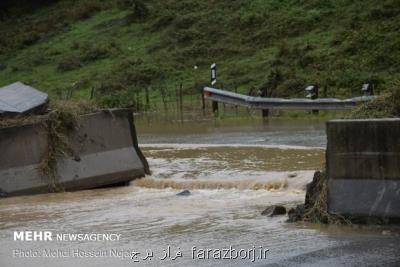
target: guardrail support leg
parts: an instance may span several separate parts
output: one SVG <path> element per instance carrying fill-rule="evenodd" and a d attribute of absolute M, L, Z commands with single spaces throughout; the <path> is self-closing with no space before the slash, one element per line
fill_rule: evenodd
<path fill-rule="evenodd" d="M 212 101 L 212 109 L 213 113 L 218 113 L 218 102 L 216 101 Z"/>
<path fill-rule="evenodd" d="M 203 113 L 204 115 L 206 107 L 205 102 L 204 93 L 204 89 L 201 89 L 201 105 Z"/>
<path fill-rule="evenodd" d="M 262 112 L 262 117 L 264 118 L 268 118 L 269 116 L 269 109 L 263 109 Z"/>

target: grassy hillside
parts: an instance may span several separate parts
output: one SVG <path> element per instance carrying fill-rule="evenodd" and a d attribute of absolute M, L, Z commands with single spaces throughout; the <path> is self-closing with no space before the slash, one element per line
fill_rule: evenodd
<path fill-rule="evenodd" d="M 172 97 L 178 85 L 182 82 L 185 95 L 195 94 L 209 80 L 209 65 L 215 61 L 218 66 L 218 74 L 224 88 L 232 90 L 236 86 L 240 92 L 248 92 L 250 88 L 268 87 L 271 96 L 303 96 L 306 84 L 318 83 L 322 89 L 322 95 L 344 97 L 360 94 L 360 85 L 367 81 L 375 82 L 381 92 L 400 77 L 400 2 L 396 0 L 255 0 L 251 1 L 243 0 L 220 1 L 168 0 L 163 1 L 147 0 L 106 1 L 96 0 L 61 0 L 48 2 L 39 6 L 18 5 L 0 11 L 0 86 L 19 80 L 46 91 L 54 97 L 64 97 L 72 92 L 73 97 L 89 98 L 92 88 L 96 88 L 96 99 L 105 106 L 138 104 L 134 100 L 146 87 L 152 98 L 158 99 Z"/>

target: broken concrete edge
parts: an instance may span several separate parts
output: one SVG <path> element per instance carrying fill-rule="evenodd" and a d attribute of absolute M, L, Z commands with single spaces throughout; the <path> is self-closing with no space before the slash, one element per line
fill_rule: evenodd
<path fill-rule="evenodd" d="M 400 155 L 400 146 L 398 140 L 400 133 L 400 118 L 388 118 L 366 119 L 356 119 L 334 120 L 327 122 L 327 146 L 326 161 L 328 190 L 328 209 L 330 213 L 344 216 L 355 222 L 383 224 L 400 221 L 400 197 L 399 193 L 400 183 L 400 167 L 399 163 Z"/>
<path fill-rule="evenodd" d="M 0 119 L 14 118 L 20 116 L 42 115 L 44 115 L 47 111 L 49 107 L 49 104 L 50 102 L 48 98 L 44 103 L 29 110 L 21 113 L 22 112 L 0 112 Z"/>
<path fill-rule="evenodd" d="M 145 174 L 150 175 L 151 175 L 151 172 L 147 160 L 139 147 L 138 141 L 136 128 L 134 123 L 134 119 L 133 112 L 134 111 L 130 110 L 129 117 L 129 121 L 131 129 L 131 133 L 133 145 L 136 151 L 136 152 L 140 159 L 144 167 L 145 173 Z"/>
<path fill-rule="evenodd" d="M 289 221 L 304 221 L 331 224 L 370 224 L 377 225 L 396 224 L 400 223 L 398 183 L 400 168 L 398 162 L 400 156 L 398 138 L 400 134 L 400 118 L 388 118 L 370 119 L 353 119 L 331 120 L 326 123 L 327 127 L 326 170 L 320 173 L 316 171 L 312 182 L 307 187 L 305 202 L 289 211 Z M 325 200 L 319 201 L 319 205 L 309 205 L 314 199 Z"/>
<path fill-rule="evenodd" d="M 125 109 L 107 109 L 99 110 L 98 112 L 110 113 L 111 114 L 116 115 L 123 114 L 128 116 L 128 118 L 131 130 L 131 136 L 133 145 L 144 167 L 145 173 L 150 176 L 151 172 L 147 160 L 143 154 L 139 147 L 136 128 L 134 122 L 133 110 L 128 108 L 123 108 Z M 87 115 L 94 114 L 92 113 L 88 113 Z"/>
<path fill-rule="evenodd" d="M 103 109 L 96 111 L 80 115 L 81 116 L 88 116 L 101 112 L 109 114 L 111 114 L 114 116 L 127 116 L 130 125 L 131 131 L 131 135 L 133 146 L 143 165 L 144 166 L 145 174 L 150 175 L 151 173 L 147 160 L 139 147 L 136 128 L 134 122 L 133 110 L 129 108 L 115 108 L 111 109 Z"/>
<path fill-rule="evenodd" d="M 8 115 L 12 116 L 16 114 L 25 114 L 46 111 L 42 108 L 48 103 L 49 99 L 48 94 L 41 91 L 31 86 L 18 81 L 3 87 L 0 87 L 0 114 L 4 115 Z"/>

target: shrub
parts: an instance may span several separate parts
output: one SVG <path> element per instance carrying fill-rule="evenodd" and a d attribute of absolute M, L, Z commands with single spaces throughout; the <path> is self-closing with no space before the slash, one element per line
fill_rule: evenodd
<path fill-rule="evenodd" d="M 110 50 L 107 47 L 99 45 L 95 45 L 84 49 L 81 55 L 81 57 L 82 61 L 87 62 L 95 61 L 95 60 L 107 58 L 110 54 Z"/>
<path fill-rule="evenodd" d="M 126 71 L 126 76 L 127 74 L 127 80 L 141 86 L 147 86 L 151 84 L 154 80 L 159 80 L 163 78 L 163 72 L 159 69 L 153 65 L 149 64 L 144 64 Z"/>
<path fill-rule="evenodd" d="M 126 60 L 122 61 L 119 65 L 115 66 L 114 74 L 111 80 L 116 80 L 127 85 L 147 86 L 151 84 L 153 81 L 160 80 L 165 76 L 163 70 L 153 64 L 145 63 L 140 59 L 137 60 Z"/>
<path fill-rule="evenodd" d="M 160 15 L 159 13 L 157 17 L 150 27 L 150 30 L 154 32 L 166 27 L 170 25 L 174 19 L 174 18 L 173 14 L 169 13 L 166 14 L 162 13 Z"/>
<path fill-rule="evenodd" d="M 123 91 L 118 91 L 105 95 L 101 96 L 98 101 L 99 106 L 103 108 L 116 108 L 127 107 L 137 109 L 138 101 L 137 103 L 136 97 L 134 91 L 130 90 L 125 90 Z"/>
<path fill-rule="evenodd" d="M 77 8 L 72 10 L 71 13 L 72 19 L 75 20 L 79 20 L 86 19 L 90 18 L 93 14 L 102 9 L 101 8 L 100 4 L 97 1 L 93 0 L 91 1 L 86 1 L 78 6 Z"/>
<path fill-rule="evenodd" d="M 143 2 L 139 1 L 136 0 L 134 4 L 133 11 L 133 15 L 135 19 L 135 21 L 143 21 L 147 18 L 149 14 L 149 10 L 145 4 Z"/>
<path fill-rule="evenodd" d="M 76 41 L 74 41 L 71 45 L 71 49 L 76 50 L 80 48 L 80 43 Z"/>
<path fill-rule="evenodd" d="M 314 59 L 313 57 L 309 55 L 304 55 L 304 54 L 300 56 L 299 55 L 298 61 L 298 65 L 302 68 L 304 68 L 312 64 L 313 62 L 314 64 Z"/>
<path fill-rule="evenodd" d="M 82 65 L 82 64 L 79 58 L 75 56 L 67 56 L 69 57 L 65 57 L 60 60 L 57 66 L 57 70 L 62 71 L 69 71 L 80 68 Z"/>
<path fill-rule="evenodd" d="M 46 58 L 44 54 L 42 53 L 36 53 L 32 56 L 31 63 L 34 65 L 41 65 L 45 63 L 47 59 Z"/>
<path fill-rule="evenodd" d="M 277 88 L 278 95 L 281 97 L 288 97 L 292 96 L 296 93 L 298 94 L 304 91 L 305 86 L 305 82 L 303 79 L 296 77 L 295 78 L 289 79 L 284 80 Z"/>
<path fill-rule="evenodd" d="M 198 19 L 196 16 L 190 15 L 183 15 L 185 16 L 180 16 L 175 18 L 174 23 L 174 27 L 177 29 L 175 30 L 184 29 L 190 29 L 192 26 Z"/>
<path fill-rule="evenodd" d="M 18 43 L 20 48 L 27 46 L 29 46 L 35 44 L 40 38 L 40 34 L 36 31 L 30 31 L 22 33 L 19 37 L 16 37 L 20 39 L 16 41 Z"/>
<path fill-rule="evenodd" d="M 288 56 L 290 53 L 290 48 L 286 40 L 283 40 L 279 45 L 278 50 L 277 58 L 278 56 L 278 58 Z"/>
<path fill-rule="evenodd" d="M 96 89 L 99 93 L 105 95 L 110 94 L 116 91 L 120 91 L 128 89 L 121 83 L 121 82 L 116 79 L 114 79 L 111 77 L 107 77 L 102 81 L 101 81 L 99 85 Z"/>
<path fill-rule="evenodd" d="M 248 14 L 241 15 L 239 19 L 240 27 L 243 28 L 247 28 L 258 27 L 268 20 L 267 19 L 266 14 L 257 14 L 248 13 Z"/>
<path fill-rule="evenodd" d="M 274 97 L 278 96 L 276 94 L 276 90 L 279 85 L 280 84 L 281 84 L 284 79 L 283 80 L 283 75 L 279 69 L 275 68 L 274 68 L 272 69 L 271 69 L 264 84 L 261 85 L 261 89 L 267 89 L 267 96 L 269 97 L 273 96 Z"/>
<path fill-rule="evenodd" d="M 124 2 L 123 0 L 123 5 L 128 8 L 131 9 L 131 13 L 127 16 L 128 22 L 129 23 L 137 22 L 141 22 L 145 21 L 148 17 L 150 12 L 146 4 L 143 2 L 139 0 L 125 0 Z"/>
<path fill-rule="evenodd" d="M 203 33 L 198 31 L 195 29 L 181 29 L 183 30 L 175 31 L 172 33 L 172 37 L 177 41 L 179 45 L 183 45 L 188 44 L 194 40 L 202 40 L 204 35 Z"/>
<path fill-rule="evenodd" d="M 399 10 L 395 8 L 391 7 L 387 7 L 383 6 L 385 7 L 376 7 L 370 10 L 369 15 L 370 18 L 375 20 L 384 19 L 390 18 L 398 15 Z"/>

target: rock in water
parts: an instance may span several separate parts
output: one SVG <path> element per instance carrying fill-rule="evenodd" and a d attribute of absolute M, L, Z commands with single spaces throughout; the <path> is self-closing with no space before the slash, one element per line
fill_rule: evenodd
<path fill-rule="evenodd" d="M 182 192 L 175 194 L 178 196 L 187 196 L 191 195 L 191 192 L 188 190 L 185 190 L 181 191 Z"/>
<path fill-rule="evenodd" d="M 276 215 L 282 215 L 286 214 L 286 208 L 284 206 L 276 205 L 272 205 L 274 206 L 267 207 L 261 214 L 261 215 L 265 215 L 271 217 L 275 216 Z"/>
<path fill-rule="evenodd" d="M 0 188 L 0 197 L 6 197 L 7 195 L 7 193 Z"/>
<path fill-rule="evenodd" d="M 305 209 L 304 204 L 300 204 L 302 205 L 298 205 L 294 208 L 291 208 L 288 212 L 288 218 L 287 222 L 292 222 L 301 221 L 303 218 L 305 211 Z"/>

